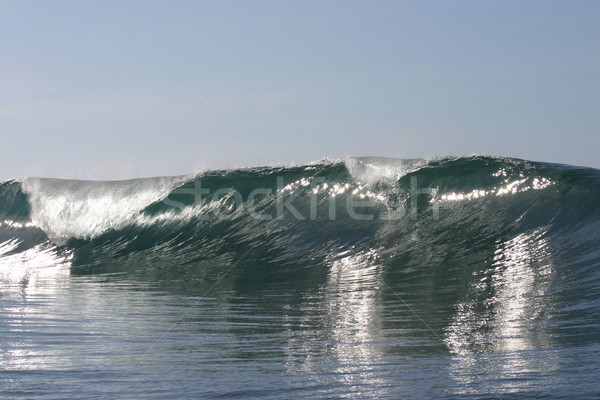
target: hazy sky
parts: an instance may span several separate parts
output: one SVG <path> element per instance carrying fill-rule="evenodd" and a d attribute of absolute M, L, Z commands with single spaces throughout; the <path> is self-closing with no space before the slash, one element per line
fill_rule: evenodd
<path fill-rule="evenodd" d="M 2 151 L 0 179 L 29 176 L 113 179 L 143 176 L 184 174 L 200 169 L 278 163 L 303 163 L 326 158 L 337 159 L 349 154 L 409 158 L 440 155 L 487 154 L 600 167 L 600 1 L 501 1 L 402 99 L 404 95 L 496 1 L 160 1 L 97 1 L 0 1 L 0 144 Z M 352 147 L 401 97 L 400 101 L 358 145 Z M 138 34 L 139 39 L 110 11 L 109 7 Z"/>

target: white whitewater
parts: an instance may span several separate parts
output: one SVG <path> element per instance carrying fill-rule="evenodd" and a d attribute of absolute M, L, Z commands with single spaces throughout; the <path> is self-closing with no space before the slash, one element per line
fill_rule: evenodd
<path fill-rule="evenodd" d="M 110 229 L 119 229 L 131 221 L 138 213 L 149 205 L 166 197 L 175 186 L 183 181 L 183 177 L 162 177 L 115 181 L 87 181 L 34 178 L 26 178 L 21 185 L 30 198 L 32 223 L 44 230 L 50 239 L 57 244 L 64 244 L 69 238 L 91 238 L 103 233 Z"/>

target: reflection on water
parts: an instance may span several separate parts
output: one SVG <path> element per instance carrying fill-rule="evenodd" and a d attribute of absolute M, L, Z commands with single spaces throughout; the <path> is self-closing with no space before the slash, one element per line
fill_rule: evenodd
<path fill-rule="evenodd" d="M 12 380 L 23 371 L 37 371 L 39 380 L 43 380 L 43 373 L 48 372 L 56 380 L 51 371 L 66 371 L 81 372 L 99 365 L 118 364 L 129 357 L 126 352 L 145 347 L 145 343 L 136 343 L 126 349 L 123 345 L 150 328 L 140 323 L 135 314 L 144 310 L 150 315 L 155 305 L 152 298 L 121 290 L 120 285 L 128 289 L 136 289 L 132 283 L 111 284 L 101 277 L 74 278 L 71 274 L 71 257 L 58 252 L 55 246 L 45 243 L 17 253 L 13 251 L 20 245 L 16 240 L 0 244 L 0 372 L 13 373 Z"/>
<path fill-rule="evenodd" d="M 300 326 L 305 328 L 303 335 L 290 331 L 285 351 L 287 372 L 293 374 L 298 372 L 320 374 L 322 383 L 331 382 L 332 376 L 338 385 L 343 385 L 352 396 L 376 396 L 382 393 L 381 388 L 384 384 L 382 375 L 376 371 L 376 366 L 384 361 L 379 341 L 381 332 L 381 266 L 377 262 L 377 254 L 373 252 L 366 252 L 334 260 L 331 264 L 330 271 L 322 289 L 318 302 L 310 301 L 305 304 L 301 314 L 306 318 Z M 321 325 L 318 332 L 307 329 L 315 323 L 308 317 L 316 313 L 323 313 L 318 316 Z M 327 375 L 323 374 L 323 368 L 328 370 Z"/>
<path fill-rule="evenodd" d="M 377 345 L 377 334 L 381 328 L 380 306 L 381 302 L 381 267 L 373 260 L 377 254 L 367 253 L 336 260 L 333 264 L 326 284 L 324 300 L 328 314 L 329 333 L 332 341 L 332 357 L 334 358 L 335 372 L 344 377 L 345 384 L 362 388 L 362 394 L 376 395 L 377 388 L 383 386 L 379 374 L 374 373 L 372 366 L 382 362 L 381 347 Z"/>
<path fill-rule="evenodd" d="M 544 238 L 545 230 L 539 229 L 532 232 L 519 235 L 510 240 L 497 243 L 495 254 L 490 268 L 480 272 L 463 300 L 455 305 L 455 317 L 446 330 L 446 344 L 455 357 L 449 374 L 465 388 L 471 388 L 485 376 L 504 377 L 506 382 L 501 391 L 508 392 L 523 390 L 531 383 L 517 379 L 519 375 L 549 373 L 557 368 L 556 360 L 545 358 L 542 363 L 527 352 L 551 347 L 550 337 L 544 332 L 543 327 L 551 300 L 548 292 L 553 276 L 553 268 L 550 257 L 550 247 Z M 483 353 L 494 354 L 492 358 Z"/>
<path fill-rule="evenodd" d="M 90 398 L 164 398 L 176 392 L 182 398 L 239 396 L 273 398 L 311 397 L 360 398 L 454 398 L 458 395 L 473 397 L 509 393 L 542 394 L 564 382 L 565 355 L 552 339 L 556 333 L 545 327 L 550 305 L 555 303 L 549 288 L 556 275 L 544 229 L 498 241 L 490 251 L 489 268 L 476 271 L 464 293 L 457 283 L 441 279 L 445 294 L 432 289 L 436 274 L 387 259 L 372 249 L 325 261 L 326 267 L 309 275 L 313 286 L 282 282 L 272 285 L 240 285 L 234 268 L 208 296 L 204 288 L 213 284 L 220 275 L 215 274 L 195 295 L 156 291 L 157 285 L 139 282 L 135 274 L 72 275 L 68 258 L 60 258 L 51 247 L 40 247 L 12 254 L 17 242 L 0 243 L 0 328 L 0 385 L 10 381 L 20 395 L 29 390 L 55 398 L 77 398 L 86 392 Z M 444 343 L 424 325 L 423 320 L 438 333 L 445 327 Z M 427 256 L 427 263 L 441 266 L 443 262 Z M 446 304 L 448 294 L 460 300 Z M 263 274 L 280 272 L 264 269 Z M 253 267 L 240 264 L 240 270 Z M 71 392 L 56 392 L 68 387 Z"/>
<path fill-rule="evenodd" d="M 24 294 L 36 295 L 36 290 L 55 290 L 55 285 L 51 284 L 42 285 L 43 281 L 53 281 L 61 277 L 63 278 L 69 274 L 69 266 L 68 258 L 58 256 L 54 247 L 46 244 L 42 244 L 21 252 L 16 253 L 12 252 L 17 249 L 20 243 L 15 239 L 0 244 L 0 284 L 4 288 L 8 288 L 19 284 Z"/>
<path fill-rule="evenodd" d="M 56 350 L 51 348 L 38 346 L 27 338 L 39 327 L 45 324 L 52 318 L 44 305 L 47 300 L 56 296 L 59 291 L 63 290 L 65 284 L 68 280 L 69 270 L 69 264 L 68 260 L 57 255 L 54 246 L 40 245 L 18 253 L 12 252 L 18 248 L 20 243 L 16 240 L 11 240 L 0 244 L 0 325 L 3 333 L 0 337 L 0 364 L 3 370 L 30 370 L 45 366 L 51 366 L 56 360 Z"/>

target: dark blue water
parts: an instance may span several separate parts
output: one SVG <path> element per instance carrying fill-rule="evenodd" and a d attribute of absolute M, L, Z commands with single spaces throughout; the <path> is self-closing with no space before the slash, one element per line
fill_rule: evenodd
<path fill-rule="evenodd" d="M 600 170 L 488 157 L 470 157 L 429 160 L 355 159 L 296 167 L 269 167 L 229 171 L 210 171 L 197 176 L 111 182 L 92 182 L 33 179 L 0 183 L 0 391 L 3 398 L 347 398 L 599 398 L 600 336 Z"/>

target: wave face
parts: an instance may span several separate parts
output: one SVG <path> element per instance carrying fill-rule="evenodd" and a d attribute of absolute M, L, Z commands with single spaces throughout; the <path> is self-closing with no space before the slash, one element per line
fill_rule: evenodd
<path fill-rule="evenodd" d="M 388 287 L 400 290 L 406 299 L 419 297 L 423 310 L 432 310 L 428 322 L 443 333 L 445 346 L 453 353 L 480 351 L 500 346 L 525 349 L 537 340 L 523 334 L 534 327 L 547 343 L 597 341 L 599 319 L 600 211 L 600 170 L 503 158 L 475 156 L 426 160 L 406 160 L 370 157 L 292 167 L 268 167 L 206 172 L 193 177 L 170 177 L 111 182 L 73 181 L 37 178 L 0 183 L 0 256 L 7 260 L 32 251 L 43 252 L 48 263 L 69 263 L 71 274 L 117 273 L 153 282 L 162 282 L 172 290 L 200 292 L 206 288 L 206 278 L 236 266 L 230 277 L 238 288 L 248 291 L 289 289 L 317 291 L 337 269 L 350 275 L 349 287 L 376 273 Z"/>

